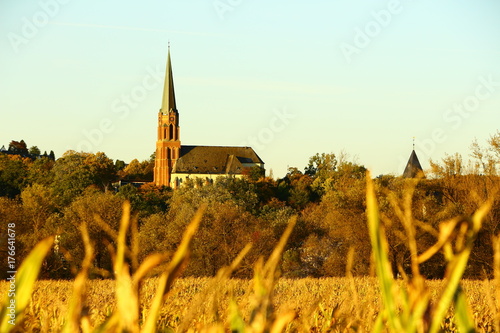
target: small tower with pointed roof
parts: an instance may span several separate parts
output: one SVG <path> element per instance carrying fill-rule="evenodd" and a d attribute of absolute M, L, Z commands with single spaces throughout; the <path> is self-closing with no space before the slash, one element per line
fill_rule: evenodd
<path fill-rule="evenodd" d="M 403 174 L 403 178 L 425 178 L 425 175 L 417 156 L 415 150 L 415 138 L 413 138 L 413 149 L 411 154 L 404 171 Z"/>
<path fill-rule="evenodd" d="M 158 129 L 156 147 L 156 155 L 154 171 L 154 183 L 158 186 L 170 186 L 170 176 L 176 161 L 179 157 L 181 145 L 180 138 L 179 113 L 176 107 L 174 87 L 172 70 L 170 52 L 170 45 L 168 51 L 164 89 L 161 109 L 158 114 Z"/>

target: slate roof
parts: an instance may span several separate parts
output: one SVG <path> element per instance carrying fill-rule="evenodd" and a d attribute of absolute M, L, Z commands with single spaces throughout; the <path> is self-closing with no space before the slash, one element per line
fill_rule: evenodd
<path fill-rule="evenodd" d="M 406 166 L 403 174 L 403 178 L 410 178 L 425 177 L 424 173 L 417 156 L 415 152 L 415 150 L 413 150 Z"/>
<path fill-rule="evenodd" d="M 171 111 L 177 111 L 176 106 L 173 77 L 170 53 L 170 45 L 168 51 L 165 80 L 161 110 L 163 114 L 167 114 Z"/>
<path fill-rule="evenodd" d="M 251 147 L 237 147 L 215 146 L 188 146 L 182 145 L 179 158 L 174 165 L 172 173 L 208 174 L 241 174 L 245 164 L 256 164 L 254 163 L 265 164 Z"/>

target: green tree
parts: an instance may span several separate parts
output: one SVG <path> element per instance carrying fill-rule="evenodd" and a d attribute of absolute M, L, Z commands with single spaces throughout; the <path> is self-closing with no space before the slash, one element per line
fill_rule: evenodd
<path fill-rule="evenodd" d="M 116 171 L 120 171 L 124 169 L 126 167 L 126 163 L 124 161 L 116 159 L 118 160 L 115 161 L 115 165 Z"/>
<path fill-rule="evenodd" d="M 52 184 L 54 177 L 52 170 L 54 166 L 55 162 L 48 157 L 43 157 L 36 159 L 31 163 L 29 164 L 26 179 L 27 184 L 40 184 L 50 186 Z"/>
<path fill-rule="evenodd" d="M 74 151 L 67 151 L 61 158 L 57 159 L 52 170 L 54 179 L 52 186 L 59 205 L 62 206 L 67 206 L 88 187 L 94 183 L 94 176 L 85 161 L 88 154 L 84 153 L 78 153 Z"/>
<path fill-rule="evenodd" d="M 54 179 L 52 187 L 61 206 L 66 206 L 86 189 L 91 186 L 95 186 L 102 191 L 106 191 L 109 187 L 111 183 L 116 177 L 116 172 L 113 161 L 107 157 L 104 153 L 100 152 L 95 154 L 85 153 L 80 153 L 73 151 L 69 151 L 56 161 L 52 170 Z"/>
<path fill-rule="evenodd" d="M 265 177 L 265 169 L 259 166 L 252 166 L 254 167 L 244 169 L 244 174 L 252 181 L 257 181 L 262 178 Z"/>
<path fill-rule="evenodd" d="M 41 154 L 40 149 L 36 146 L 32 146 L 31 148 L 30 146 L 28 153 L 29 151 L 29 154 L 33 156 L 37 156 Z"/>
<path fill-rule="evenodd" d="M 0 154 L 0 196 L 5 196 L 13 198 L 20 194 L 21 191 L 25 185 L 25 181 L 28 171 L 28 166 L 31 161 L 29 159 L 20 157 L 19 155 L 14 155 Z"/>
<path fill-rule="evenodd" d="M 112 160 L 106 156 L 106 154 L 102 152 L 98 152 L 95 154 L 86 154 L 84 161 L 84 163 L 89 169 L 92 175 L 93 183 L 103 190 L 108 190 L 111 184 L 111 182 L 117 179 L 117 174 Z"/>

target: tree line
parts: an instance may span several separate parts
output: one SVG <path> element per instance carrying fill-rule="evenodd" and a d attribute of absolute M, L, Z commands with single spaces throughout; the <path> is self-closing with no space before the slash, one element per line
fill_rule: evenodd
<path fill-rule="evenodd" d="M 112 254 L 109 250 L 119 225 L 123 201 L 130 201 L 140 246 L 138 260 L 154 252 L 173 253 L 180 241 L 182 233 L 201 203 L 208 203 L 202 224 L 195 238 L 191 260 L 184 274 L 195 276 L 212 276 L 221 267 L 230 263 L 247 243 L 252 243 L 253 247 L 236 273 L 237 277 L 250 277 L 257 257 L 269 255 L 291 217 L 297 214 L 298 220 L 284 253 L 281 269 L 284 276 L 294 278 L 306 277 L 344 276 L 350 251 L 354 253 L 351 270 L 354 275 L 367 275 L 372 273 L 371 249 L 365 217 L 365 196 L 366 168 L 344 154 L 322 153 L 313 155 L 303 170 L 292 166 L 282 179 L 267 178 L 257 169 L 248 169 L 244 178 L 222 177 L 212 184 L 191 180 L 176 190 L 151 184 L 155 156 L 145 161 L 134 160 L 128 164 L 108 158 L 105 153 L 88 153 L 69 151 L 55 160 L 47 156 L 29 157 L 19 154 L 0 154 L 0 218 L 4 225 L 15 222 L 19 261 L 41 239 L 49 235 L 57 235 L 57 248 L 44 264 L 43 278 L 71 278 L 83 259 L 83 247 L 79 226 L 85 222 L 95 246 L 94 277 L 106 277 L 112 274 Z M 422 252 L 436 242 L 440 223 L 456 216 L 470 216 L 485 200 L 494 200 L 493 205 L 475 245 L 465 277 L 476 278 L 490 277 L 493 273 L 493 254 L 492 237 L 498 235 L 500 224 L 500 168 L 500 132 L 496 132 L 484 145 L 473 141 L 471 159 L 465 162 L 460 154 L 448 155 L 440 161 L 430 161 L 431 166 L 426 179 L 407 179 L 391 175 L 380 175 L 374 180 L 381 212 L 389 241 L 389 251 L 394 273 L 410 271 L 410 253 L 401 214 L 407 210 L 411 211 L 417 231 L 418 250 Z M 438 254 L 422 265 L 422 271 L 428 278 L 442 278 L 445 262 L 445 257 Z M 145 181 L 140 188 L 130 184 L 116 188 L 111 185 L 118 180 Z M 6 241 L 6 227 L 1 230 L 2 252 Z"/>

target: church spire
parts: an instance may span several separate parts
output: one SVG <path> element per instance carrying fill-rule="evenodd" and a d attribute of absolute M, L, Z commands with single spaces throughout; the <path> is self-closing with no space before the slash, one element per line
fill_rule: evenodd
<path fill-rule="evenodd" d="M 164 87 L 162 104 L 161 109 L 162 114 L 168 114 L 171 110 L 175 112 L 177 111 L 176 107 L 174 87 L 172 71 L 170 52 L 170 43 L 168 46 L 168 53 L 166 70 Z"/>
<path fill-rule="evenodd" d="M 413 149 L 409 159 L 406 166 L 403 174 L 403 178 L 425 178 L 425 175 L 422 168 L 415 151 L 415 137 L 413 137 Z"/>

